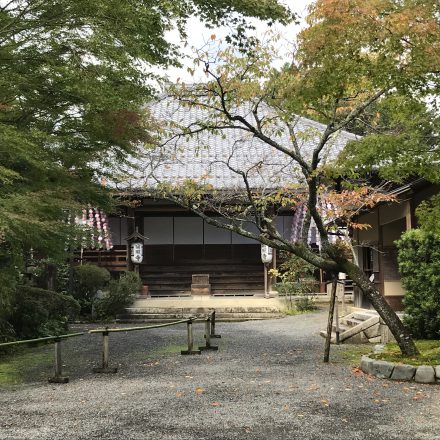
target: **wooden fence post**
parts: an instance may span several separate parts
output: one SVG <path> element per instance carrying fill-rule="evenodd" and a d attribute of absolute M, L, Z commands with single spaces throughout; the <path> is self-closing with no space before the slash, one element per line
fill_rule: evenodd
<path fill-rule="evenodd" d="M 201 353 L 200 349 L 196 350 L 194 350 L 193 345 L 194 347 L 193 328 L 193 320 L 191 317 L 187 322 L 187 328 L 188 346 L 188 350 L 182 350 L 181 353 L 183 355 L 188 355 L 201 354 Z"/>
<path fill-rule="evenodd" d="M 205 337 L 206 345 L 203 347 L 199 347 L 199 350 L 218 350 L 218 346 L 212 346 L 211 343 L 211 326 L 212 312 L 211 315 L 210 313 L 205 321 Z"/>
<path fill-rule="evenodd" d="M 216 313 L 214 309 L 211 313 L 211 326 L 210 337 L 213 338 L 222 338 L 220 337 L 222 336 L 215 333 L 216 317 Z"/>
<path fill-rule="evenodd" d="M 61 339 L 55 339 L 54 348 L 54 376 L 47 380 L 51 383 L 67 383 L 69 382 L 69 378 L 65 376 L 62 376 L 62 367 L 61 344 Z"/>
<path fill-rule="evenodd" d="M 339 316 L 338 303 L 338 299 L 336 296 L 335 301 L 335 319 L 336 317 L 335 324 L 336 343 L 338 346 L 340 343 L 340 335 Z"/>
<path fill-rule="evenodd" d="M 383 344 L 387 344 L 390 340 L 390 332 L 388 327 L 385 323 L 385 321 L 381 318 L 379 318 L 379 322 L 380 336 L 381 341 L 379 341 Z"/>
<path fill-rule="evenodd" d="M 337 281 L 335 277 L 332 281 L 331 297 L 330 300 L 328 320 L 327 331 L 324 354 L 324 362 L 328 363 L 329 361 L 330 349 L 332 332 L 333 324 L 333 320 L 335 301 L 336 297 Z"/>
<path fill-rule="evenodd" d="M 109 367 L 109 333 L 107 330 L 102 332 L 102 366 L 93 368 L 93 372 L 96 373 L 116 373 L 117 371 L 117 367 Z"/>

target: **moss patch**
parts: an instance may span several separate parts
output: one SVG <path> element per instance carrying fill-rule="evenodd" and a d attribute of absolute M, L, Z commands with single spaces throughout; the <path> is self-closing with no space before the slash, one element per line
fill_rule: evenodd
<path fill-rule="evenodd" d="M 396 343 L 390 343 L 386 344 L 384 351 L 378 354 L 370 355 L 370 357 L 377 359 L 384 360 L 396 363 L 402 363 L 416 366 L 423 365 L 431 365 L 433 366 L 440 365 L 440 340 L 418 340 L 415 343 L 421 354 L 417 357 L 406 357 L 402 355 L 398 346 Z"/>
<path fill-rule="evenodd" d="M 21 348 L 12 353 L 5 355 L 1 355 L 0 360 L 0 386 L 7 385 L 13 385 L 20 384 L 27 381 L 31 381 L 40 380 L 43 375 L 47 375 L 47 372 L 52 368 L 53 358 L 51 347 L 34 347 L 32 348 Z"/>
<path fill-rule="evenodd" d="M 366 354 L 370 354 L 372 350 L 372 344 L 345 344 L 337 346 L 332 344 L 330 351 L 331 360 L 332 362 L 348 364 L 348 365 L 357 366 L 359 365 L 361 356 Z"/>

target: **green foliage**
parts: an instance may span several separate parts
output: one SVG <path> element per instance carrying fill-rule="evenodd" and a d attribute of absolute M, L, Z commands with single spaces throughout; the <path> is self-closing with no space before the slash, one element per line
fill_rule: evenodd
<path fill-rule="evenodd" d="M 286 259 L 280 265 L 278 270 L 271 270 L 270 272 L 273 276 L 277 276 L 282 281 L 274 286 L 280 294 L 303 295 L 314 293 L 316 288 L 317 283 L 313 276 L 315 271 L 315 267 L 309 263 L 293 254 L 287 254 Z"/>
<path fill-rule="evenodd" d="M 298 311 L 303 312 L 312 311 L 317 309 L 314 299 L 307 296 L 302 296 L 295 301 L 295 306 Z"/>
<path fill-rule="evenodd" d="M 284 296 L 288 298 L 287 303 L 289 310 L 294 310 L 301 312 L 316 310 L 316 306 L 314 300 L 309 295 L 316 293 L 316 289 L 318 288 L 318 284 L 316 280 L 313 276 L 316 268 L 304 260 L 292 254 L 288 254 L 286 259 L 279 267 L 279 271 L 271 271 L 272 274 L 280 278 L 281 282 L 275 284 L 274 288 L 276 289 L 280 296 Z M 292 296 L 299 296 L 298 298 L 292 299 Z"/>
<path fill-rule="evenodd" d="M 81 314 L 90 314 L 93 300 L 98 290 L 106 289 L 110 281 L 110 274 L 107 269 L 93 265 L 86 264 L 81 266 L 76 266 L 74 274 L 74 286 L 73 295 L 78 301 L 81 306 Z"/>
<path fill-rule="evenodd" d="M 416 210 L 417 219 L 418 219 L 421 229 L 427 232 L 431 232 L 439 236 L 440 236 L 440 194 L 433 196 L 430 200 L 424 201 L 420 204 Z"/>
<path fill-rule="evenodd" d="M 6 342 L 14 339 L 14 330 L 9 320 L 11 314 L 13 310 L 13 306 L 16 294 L 17 287 L 20 282 L 22 277 L 19 269 L 22 265 L 22 261 L 21 256 L 17 250 L 12 244 L 0 243 L 0 342 Z"/>
<path fill-rule="evenodd" d="M 126 272 L 120 276 L 120 280 L 111 280 L 109 287 L 109 292 L 103 297 L 94 301 L 94 306 L 96 314 L 99 318 L 107 318 L 114 317 L 119 313 L 120 313 L 127 307 L 132 304 L 135 297 L 140 291 L 142 283 L 138 273 L 132 272 Z"/>
<path fill-rule="evenodd" d="M 58 293 L 67 294 L 69 290 L 70 267 L 69 264 L 64 261 L 58 261 L 51 258 L 46 258 L 44 259 L 35 259 L 28 264 L 32 264 L 33 268 L 32 275 L 32 283 L 41 288 L 47 288 L 49 275 L 49 268 L 54 272 L 54 290 L 58 292 Z"/>
<path fill-rule="evenodd" d="M 402 282 L 406 292 L 404 299 L 405 311 L 405 323 L 415 337 L 427 339 L 440 339 L 440 236 L 433 233 L 420 230 L 412 230 L 405 233 L 397 243 L 398 249 L 399 270 L 402 276 Z"/>
<path fill-rule="evenodd" d="M 13 311 L 10 321 L 14 329 L 16 337 L 20 339 L 26 339 L 59 334 L 67 331 L 67 322 L 77 316 L 80 310 L 79 304 L 71 297 L 66 295 L 62 295 L 55 292 L 28 286 L 20 286 L 13 305 Z"/>
<path fill-rule="evenodd" d="M 439 141 L 440 118 L 422 99 L 392 94 L 377 102 L 375 106 L 354 123 L 365 137 L 357 141 L 348 144 L 338 160 L 341 170 L 341 174 L 351 175 L 355 169 L 359 174 L 378 173 L 380 178 L 400 182 L 415 175 L 422 176 L 432 182 L 440 182 L 440 174 L 438 164 L 440 158 Z"/>

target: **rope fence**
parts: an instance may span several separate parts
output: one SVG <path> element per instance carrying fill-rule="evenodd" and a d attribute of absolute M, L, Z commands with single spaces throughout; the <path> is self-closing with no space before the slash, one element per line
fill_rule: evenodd
<path fill-rule="evenodd" d="M 76 333 L 64 335 L 52 336 L 28 340 L 16 341 L 5 343 L 0 344 L 0 348 L 3 347 L 8 347 L 28 344 L 31 345 L 36 343 L 40 343 L 45 342 L 49 343 L 54 342 L 54 376 L 49 378 L 48 381 L 51 383 L 68 383 L 70 378 L 62 375 L 62 351 L 61 342 L 62 340 L 74 337 L 82 336 L 86 333 L 80 331 L 80 333 Z"/>
<path fill-rule="evenodd" d="M 187 323 L 187 350 L 181 350 L 181 355 L 190 355 L 201 354 L 201 350 L 218 350 L 218 346 L 211 346 L 211 338 L 222 338 L 215 333 L 215 310 L 211 310 L 206 317 L 191 317 L 167 323 L 153 325 L 121 328 L 109 328 L 95 329 L 91 330 L 87 333 L 83 332 L 18 341 L 9 342 L 0 344 L 0 348 L 29 344 L 30 345 L 37 343 L 54 343 L 54 376 L 47 379 L 52 383 L 68 383 L 70 379 L 62 374 L 62 360 L 61 341 L 69 338 L 83 336 L 87 334 L 102 334 L 101 365 L 92 369 L 94 373 L 117 373 L 117 367 L 111 367 L 109 359 L 109 337 L 110 333 L 140 331 L 173 326 Z M 194 346 L 194 341 L 193 322 L 204 318 L 205 324 L 205 346 L 196 348 Z"/>

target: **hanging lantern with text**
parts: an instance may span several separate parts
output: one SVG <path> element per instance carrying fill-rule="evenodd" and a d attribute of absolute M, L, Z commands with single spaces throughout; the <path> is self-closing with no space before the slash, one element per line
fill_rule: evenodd
<path fill-rule="evenodd" d="M 273 249 L 270 247 L 266 245 L 262 244 L 261 247 L 261 259 L 264 264 L 267 264 L 272 262 L 273 254 Z"/>
<path fill-rule="evenodd" d="M 143 259 L 143 242 L 136 241 L 131 243 L 131 260 L 134 264 L 138 264 L 142 263 Z"/>
<path fill-rule="evenodd" d="M 131 261 L 133 264 L 138 265 L 143 262 L 143 254 L 144 242 L 146 238 L 138 232 L 138 227 L 136 227 L 134 232 L 125 239 L 129 244 L 130 247 Z"/>

